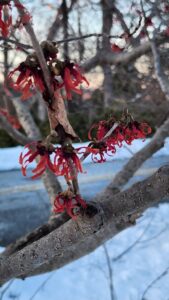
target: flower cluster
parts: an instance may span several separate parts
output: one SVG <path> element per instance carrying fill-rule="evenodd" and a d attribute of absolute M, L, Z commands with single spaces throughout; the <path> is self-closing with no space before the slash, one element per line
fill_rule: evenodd
<path fill-rule="evenodd" d="M 19 64 L 19 66 L 9 73 L 8 77 L 8 81 L 9 81 L 11 86 L 14 90 L 19 92 L 22 94 L 21 99 L 23 100 L 27 99 L 31 97 L 36 87 L 42 94 L 44 92 L 46 87 L 45 84 L 42 71 L 39 62 L 35 53 L 32 54 L 28 55 L 25 61 Z M 41 47 L 43 51 L 47 63 L 50 63 L 52 59 L 56 58 L 58 50 L 55 46 L 55 43 L 51 42 L 41 42 Z M 51 88 L 53 89 L 57 87 L 58 85 L 57 80 L 53 79 L 51 79 Z M 14 77 L 17 77 L 15 81 L 14 82 Z"/>
<path fill-rule="evenodd" d="M 32 96 L 33 88 L 35 88 L 35 87 L 42 93 L 44 92 L 45 88 L 41 70 L 37 61 L 32 59 L 31 63 L 27 62 L 27 61 L 20 63 L 20 65 L 12 71 L 10 72 L 8 76 L 8 80 L 10 80 L 10 84 L 12 88 L 16 91 L 21 93 L 22 94 L 21 99 L 24 100 L 31 97 Z M 19 74 L 16 81 L 14 83 L 13 78 L 13 77 L 17 71 Z"/>
<path fill-rule="evenodd" d="M 62 62 L 57 59 L 58 50 L 54 42 L 49 42 L 43 41 L 41 45 L 48 67 L 51 76 L 51 90 L 55 93 L 58 89 L 65 88 L 67 100 L 71 100 L 72 96 L 71 92 L 74 92 L 78 94 L 82 94 L 82 92 L 78 86 L 84 82 L 88 85 L 89 84 L 87 80 L 81 73 L 79 66 L 66 60 Z M 9 73 L 8 78 L 10 82 L 11 87 L 22 94 L 21 100 L 24 100 L 31 97 L 34 90 L 37 89 L 45 96 L 46 87 L 43 76 L 43 73 L 36 55 L 35 52 L 27 57 L 25 61 L 19 64 L 19 66 Z M 16 80 L 13 79 L 17 76 Z"/>
<path fill-rule="evenodd" d="M 11 13 L 12 9 L 11 0 L 1 0 L 0 3 L 0 31 L 3 37 L 7 37 L 9 35 L 11 27 L 12 27 L 12 15 Z M 27 12 L 22 4 L 15 4 L 15 6 L 23 11 L 23 12 L 22 16 L 18 19 L 15 25 L 15 29 L 17 26 L 18 28 L 23 24 L 25 24 L 30 21 L 31 17 L 29 13 Z"/>
<path fill-rule="evenodd" d="M 0 4 L 0 31 L 3 37 L 7 37 L 9 33 L 9 28 L 10 28 L 12 24 L 11 7 L 10 1 L 2 1 L 2 4 Z"/>
<path fill-rule="evenodd" d="M 33 162 L 37 157 L 39 160 L 37 164 L 36 168 L 33 169 L 32 172 L 34 175 L 30 178 L 35 179 L 42 175 L 46 169 L 50 169 L 53 172 L 55 172 L 54 164 L 51 162 L 50 155 L 55 151 L 54 147 L 50 144 L 49 146 L 46 146 L 43 142 L 39 141 L 37 142 L 33 142 L 25 146 L 25 149 L 27 149 L 27 151 L 25 154 L 21 153 L 19 159 L 19 163 L 20 163 L 22 167 L 21 168 L 23 176 L 26 176 L 27 168 L 29 164 Z"/>
<path fill-rule="evenodd" d="M 25 154 L 21 153 L 19 160 L 19 162 L 21 165 L 22 174 L 26 177 L 27 169 L 28 165 L 37 159 L 38 161 L 36 168 L 33 169 L 32 172 L 34 175 L 30 178 L 35 179 L 42 175 L 45 171 L 47 169 L 51 170 L 56 176 L 65 176 L 66 180 L 70 180 L 74 178 L 78 172 L 83 172 L 81 164 L 79 159 L 74 148 L 68 149 L 61 147 L 54 147 L 51 143 L 47 143 L 40 141 L 34 142 L 27 145 L 25 147 L 27 150 Z M 50 156 L 53 154 L 53 157 Z"/>
<path fill-rule="evenodd" d="M 9 113 L 6 109 L 2 108 L 0 108 L 0 114 L 4 116 L 12 126 L 12 127 L 16 129 L 20 129 L 21 127 L 21 125 L 17 119 L 17 118 L 9 114 Z"/>
<path fill-rule="evenodd" d="M 124 141 L 129 145 L 131 145 L 132 141 L 139 138 L 144 139 L 151 133 L 151 127 L 146 123 L 141 123 L 134 121 L 130 115 L 126 115 L 125 117 L 123 116 L 122 120 L 117 122 L 113 117 L 108 120 L 103 120 L 98 123 L 93 125 L 89 131 L 88 137 L 92 141 L 88 147 L 84 148 L 84 153 L 91 153 L 93 161 L 101 163 L 106 161 L 105 154 L 109 155 L 113 155 L 116 151 L 116 147 L 122 147 Z M 111 133 L 111 128 L 115 128 Z M 93 133 L 95 129 L 95 135 Z"/>
<path fill-rule="evenodd" d="M 75 195 L 70 191 L 68 189 L 68 191 L 60 193 L 56 196 L 54 203 L 54 210 L 52 210 L 56 213 L 61 213 L 65 211 L 66 211 L 69 216 L 75 220 L 80 211 L 80 208 L 86 208 L 87 206 L 86 202 L 82 199 L 80 195 Z"/>
<path fill-rule="evenodd" d="M 83 171 L 82 166 L 79 158 L 76 153 L 76 150 L 72 147 L 67 149 L 62 147 L 57 147 L 55 151 L 54 161 L 55 169 L 55 174 L 57 174 L 57 176 L 65 176 L 66 179 L 69 180 L 73 179 L 74 175 L 75 177 L 78 172 L 82 173 Z"/>

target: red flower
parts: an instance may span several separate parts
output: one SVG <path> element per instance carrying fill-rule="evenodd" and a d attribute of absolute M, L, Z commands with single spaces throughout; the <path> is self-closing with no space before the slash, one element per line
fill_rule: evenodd
<path fill-rule="evenodd" d="M 102 140 L 102 139 L 106 134 L 108 131 L 108 129 L 106 125 L 106 121 L 103 120 L 96 124 L 93 124 L 88 133 L 88 137 L 90 141 L 91 140 L 93 139 L 91 134 L 94 128 L 95 130 L 96 128 L 96 139 L 98 140 Z"/>
<path fill-rule="evenodd" d="M 17 21 L 15 25 L 15 27 L 20 28 L 18 29 L 22 29 L 23 25 L 25 25 L 30 22 L 32 18 L 30 14 L 25 10 L 23 6 L 22 6 L 24 13 Z"/>
<path fill-rule="evenodd" d="M 26 65 L 25 61 L 24 63 L 23 61 L 17 68 L 10 72 L 8 76 L 8 80 L 11 80 L 16 72 L 19 72 L 19 74 L 15 82 L 10 82 L 10 83 L 14 90 L 15 90 L 22 93 L 22 95 L 21 99 L 24 100 L 32 96 L 32 91 L 35 87 L 36 88 L 42 93 L 44 92 L 45 88 L 41 70 L 38 65 L 35 65 L 31 67 Z"/>
<path fill-rule="evenodd" d="M 169 36 L 169 27 L 168 27 L 162 32 L 167 36 Z"/>
<path fill-rule="evenodd" d="M 124 127 L 121 125 L 119 125 L 114 131 L 110 137 L 111 140 L 114 141 L 114 145 L 116 145 L 120 147 L 122 147 L 122 143 L 124 140 Z"/>
<path fill-rule="evenodd" d="M 63 84 L 59 85 L 62 87 L 64 84 L 67 96 L 67 99 L 70 100 L 72 99 L 72 95 L 71 93 L 72 91 L 76 93 L 81 95 L 82 93 L 82 91 L 78 88 L 79 84 L 81 84 L 84 82 L 86 82 L 88 86 L 89 84 L 86 78 L 81 74 L 79 66 L 72 63 L 67 63 L 66 66 L 61 73 L 61 75 L 63 79 Z"/>
<path fill-rule="evenodd" d="M 39 161 L 36 167 L 36 168 L 33 169 L 32 172 L 34 175 L 30 178 L 34 179 L 38 178 L 40 176 L 44 173 L 46 169 L 50 169 L 53 172 L 55 172 L 55 168 L 53 163 L 51 162 L 50 157 L 50 156 L 54 151 L 55 150 L 53 146 L 51 145 L 48 147 L 47 147 L 40 141 L 38 142 L 34 142 L 26 145 L 25 148 L 29 150 L 23 155 L 23 153 L 21 153 L 19 158 L 19 162 L 22 166 L 22 172 L 23 176 L 26 176 L 27 166 L 31 163 L 39 156 Z M 35 150 L 31 149 L 35 146 Z"/>
<path fill-rule="evenodd" d="M 106 121 L 105 120 L 101 121 L 97 124 L 94 124 L 89 131 L 88 135 L 89 139 L 94 141 L 87 147 L 83 147 L 85 150 L 82 152 L 84 155 L 90 153 L 92 154 L 92 161 L 100 163 L 106 161 L 105 154 L 110 155 L 114 155 L 116 152 L 116 146 L 122 147 L 124 141 L 125 142 L 130 145 L 134 139 L 142 138 L 144 139 L 147 135 L 151 133 L 151 127 L 146 123 L 141 123 L 134 121 L 128 121 L 128 118 L 132 119 L 130 115 L 125 115 L 127 116 L 123 116 L 123 121 L 119 121 L 119 125 L 114 129 L 110 135 L 105 138 L 106 135 L 116 122 L 114 118 L 112 118 Z M 96 129 L 96 135 L 95 133 L 96 138 L 91 135 L 93 129 Z M 83 148 L 79 148 L 78 151 L 80 150 Z"/>
<path fill-rule="evenodd" d="M 106 152 L 107 154 L 107 150 L 105 144 L 104 146 L 97 148 L 90 148 L 89 147 L 88 152 L 92 154 L 91 159 L 92 157 L 92 161 L 98 163 L 102 163 L 106 161 L 105 154 Z"/>
<path fill-rule="evenodd" d="M 74 170 L 77 174 L 78 172 L 82 173 L 83 171 L 82 166 L 80 160 L 77 155 L 74 148 L 69 151 L 63 148 L 59 148 L 59 146 L 55 151 L 54 163 L 55 169 L 55 174 L 58 176 L 64 176 L 69 180 L 73 179 L 74 176 L 76 176 L 76 174 L 74 174 Z"/>
<path fill-rule="evenodd" d="M 111 45 L 111 50 L 116 53 L 122 52 L 124 49 L 125 48 L 120 48 L 119 46 L 114 43 L 112 44 Z"/>
<path fill-rule="evenodd" d="M 146 17 L 145 20 L 145 25 L 146 27 L 153 26 L 153 23 L 151 17 Z"/>
<path fill-rule="evenodd" d="M 145 38 L 147 35 L 147 33 L 145 29 L 143 29 L 139 32 L 141 33 L 139 34 L 141 38 Z"/>
<path fill-rule="evenodd" d="M 106 143 L 102 142 L 91 142 L 88 147 L 81 147 L 77 149 L 76 149 L 79 154 L 83 154 L 84 156 L 90 154 L 91 154 L 91 158 L 93 162 L 100 163 L 101 163 L 106 161 L 105 157 L 105 153 L 107 153 L 107 148 Z"/>
<path fill-rule="evenodd" d="M 14 116 L 10 115 L 6 109 L 0 108 L 0 114 L 4 116 L 5 116 L 8 121 L 15 129 L 19 129 L 21 128 L 21 124 L 19 122 Z"/>
<path fill-rule="evenodd" d="M 12 24 L 12 15 L 11 17 L 10 12 L 11 8 L 10 1 L 5 0 L 7 1 L 2 1 L 3 4 L 0 4 L 0 30 L 3 37 L 7 37 L 9 33 L 9 30 Z"/>
<path fill-rule="evenodd" d="M 110 119 L 106 121 L 106 120 L 99 121 L 99 122 L 93 125 L 92 126 L 89 131 L 88 134 L 88 136 L 89 140 L 93 140 L 96 139 L 98 141 L 102 140 L 108 132 L 113 126 L 115 124 L 115 120 L 114 118 L 110 118 Z M 94 137 L 92 137 L 92 132 L 94 128 L 96 131 L 96 138 Z"/>
<path fill-rule="evenodd" d="M 52 210 L 56 213 L 61 213 L 65 211 L 66 211 L 69 216 L 75 220 L 80 211 L 80 207 L 86 208 L 87 206 L 86 202 L 82 199 L 80 195 L 73 195 L 70 191 L 66 191 L 68 192 L 59 193 L 55 199 L 54 204 L 54 210 Z"/>
<path fill-rule="evenodd" d="M 169 5 L 167 4 L 165 4 L 164 7 L 164 11 L 165 13 L 169 13 Z"/>

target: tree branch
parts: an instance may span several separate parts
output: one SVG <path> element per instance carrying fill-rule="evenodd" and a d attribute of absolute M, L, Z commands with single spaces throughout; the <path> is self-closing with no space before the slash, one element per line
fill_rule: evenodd
<path fill-rule="evenodd" d="M 76 250 L 79 243 L 84 242 L 88 237 L 95 241 L 94 246 L 92 243 L 86 252 L 93 250 L 93 245 L 96 249 L 99 244 L 106 240 L 110 235 L 109 231 L 111 226 L 111 237 L 121 230 L 131 225 L 131 216 L 144 211 L 148 207 L 156 203 L 163 198 L 169 195 L 169 178 L 168 174 L 169 170 L 169 166 L 165 166 L 157 171 L 155 174 L 146 180 L 136 184 L 131 188 L 126 191 L 116 195 L 115 196 L 112 202 L 112 194 L 107 192 L 102 193 L 97 199 L 100 203 L 104 198 L 108 199 L 102 203 L 99 209 L 96 209 L 93 217 L 89 217 L 89 210 L 84 217 L 80 216 L 75 222 L 71 220 L 66 223 L 46 236 L 37 241 L 11 256 L 7 258 L 0 257 L 0 283 L 2 284 L 14 277 L 25 277 L 38 271 L 49 270 L 49 266 L 53 268 L 58 268 L 75 259 L 83 255 Z M 95 239 L 95 235 L 97 235 L 97 240 Z M 72 251 L 74 254 L 72 257 Z"/>
<path fill-rule="evenodd" d="M 53 40 L 55 37 L 58 31 L 63 24 L 63 12 L 62 3 L 61 3 L 60 7 L 59 7 L 54 21 L 49 30 L 49 32 L 47 36 L 47 40 Z M 68 13 L 69 14 L 73 8 L 77 1 L 78 0 L 72 0 L 70 5 L 67 11 Z"/>
<path fill-rule="evenodd" d="M 151 47 L 153 55 L 154 61 L 154 65 L 156 77 L 161 88 L 161 89 L 165 96 L 168 101 L 169 101 L 169 82 L 167 78 L 162 70 L 160 60 L 160 56 L 157 49 L 156 45 L 154 41 L 151 41 Z"/>
<path fill-rule="evenodd" d="M 126 64 L 137 59 L 138 58 L 142 55 L 148 53 L 150 50 L 151 52 L 151 43 L 148 41 L 138 46 L 133 48 L 132 51 L 124 52 L 119 53 L 115 55 L 107 52 L 100 53 L 99 59 L 100 57 L 99 64 L 108 63 L 111 65 L 124 64 Z M 159 45 L 164 43 L 167 42 L 168 38 L 165 36 L 161 36 L 163 35 L 156 37 L 156 43 Z"/>
<path fill-rule="evenodd" d="M 0 124 L 1 128 L 5 130 L 11 137 L 19 143 L 24 145 L 32 141 L 32 139 L 27 137 L 23 134 L 21 133 L 16 129 L 12 127 L 12 126 L 7 120 L 4 116 L 0 115 Z"/>

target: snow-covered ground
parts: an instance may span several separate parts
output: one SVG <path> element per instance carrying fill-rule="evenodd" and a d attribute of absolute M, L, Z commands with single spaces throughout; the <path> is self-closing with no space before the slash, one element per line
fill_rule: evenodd
<path fill-rule="evenodd" d="M 148 209 L 142 217 L 138 219 L 137 224 L 122 232 L 106 243 L 106 248 L 109 254 L 113 274 L 112 279 L 114 290 L 114 298 L 110 297 L 109 279 L 108 267 L 104 247 L 100 247 L 90 254 L 68 265 L 61 269 L 51 273 L 22 280 L 14 280 L 6 291 L 1 299 L 6 300 L 12 299 L 29 300 L 44 300 L 48 299 L 53 300 L 125 300 L 141 300 L 144 293 L 149 285 L 150 287 L 145 294 L 144 300 L 168 300 L 169 298 L 169 234 L 169 207 L 168 203 L 163 203 L 159 206 Z M 0 170 L 2 171 L 20 168 L 18 162 L 18 157 L 23 148 L 17 146 L 16 148 L 4 149 L 0 149 Z M 134 153 L 143 147 L 149 140 L 144 141 L 135 141 L 132 146 L 118 149 L 117 153 L 111 159 L 126 159 L 131 157 L 131 153 L 128 148 Z M 154 155 L 157 157 L 169 155 L 169 139 L 166 139 L 165 146 Z M 122 253 L 124 254 L 117 260 L 117 256 Z M 2 292 L 9 283 L 0 290 Z M 85 162 L 90 162 L 89 157 Z M 75 147 L 79 147 L 78 143 Z M 155 282 L 154 280 L 159 277 Z"/>
<path fill-rule="evenodd" d="M 18 160 L 20 154 L 23 150 L 23 146 L 17 146 L 19 147 L 7 148 L 1 148 L 0 151 L 0 171 L 4 171 L 16 169 L 20 169 L 20 166 Z M 130 146 L 126 144 L 122 147 L 121 148 L 117 147 L 117 149 L 116 153 L 112 156 L 108 156 L 106 157 L 107 161 L 113 160 L 126 159 L 130 158 L 132 156 L 132 152 L 134 154 L 141 149 L 147 144 L 148 144 L 151 139 L 147 139 L 143 142 L 142 140 L 135 140 Z M 169 138 L 165 139 L 165 143 L 164 147 L 154 154 L 154 157 L 164 156 L 169 154 Z M 78 143 L 74 144 L 74 147 L 77 148 L 89 145 L 87 141 L 86 143 Z M 85 159 L 84 163 L 90 163 L 91 161 L 91 156 L 89 156 Z M 35 167 L 35 164 L 32 164 L 31 167 Z"/>

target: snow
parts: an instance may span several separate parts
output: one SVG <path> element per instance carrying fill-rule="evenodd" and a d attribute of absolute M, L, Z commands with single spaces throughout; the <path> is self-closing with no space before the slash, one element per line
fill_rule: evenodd
<path fill-rule="evenodd" d="M 20 169 L 20 166 L 18 160 L 20 153 L 25 149 L 21 146 L 16 146 L 18 147 L 8 148 L 1 148 L 0 151 L 0 171 L 5 171 L 17 169 Z M 107 154 L 106 159 L 107 161 L 114 160 L 128 159 L 134 154 L 138 151 L 142 149 L 144 146 L 148 144 L 151 139 L 147 139 L 143 142 L 142 140 L 134 140 L 131 146 L 127 145 L 127 144 L 120 148 L 117 148 L 117 152 L 112 156 L 108 156 Z M 154 157 L 158 157 L 168 155 L 169 151 L 169 138 L 165 139 L 165 143 L 164 147 L 154 154 Z M 75 149 L 76 148 L 83 147 L 88 145 L 88 142 L 84 143 L 78 143 L 74 144 Z M 90 163 L 91 161 L 91 155 L 89 155 L 85 160 L 83 163 Z M 31 163 L 31 167 L 35 167 L 35 163 Z"/>
<path fill-rule="evenodd" d="M 138 220 L 137 225 L 125 230 L 106 243 L 111 261 L 111 265 L 113 272 L 113 283 L 116 300 L 141 300 L 143 294 L 149 284 L 169 266 L 169 241 L 168 237 L 169 231 L 169 222 L 168 218 L 169 212 L 169 205 L 164 203 L 159 206 L 148 209 L 144 215 Z M 18 299 L 27 300 L 33 299 L 38 300 L 44 300 L 48 299 L 53 300 L 103 300 L 110 300 L 110 294 L 108 276 L 108 269 L 106 261 L 105 254 L 103 247 L 100 247 L 92 253 L 66 266 L 59 270 L 46 274 L 30 278 L 23 281 L 19 280 L 15 280 L 5 294 L 3 300 L 9 300 L 12 295 L 18 295 Z M 168 285 L 169 273 L 166 273 L 146 294 L 146 299 L 153 300 L 161 300 L 168 299 L 169 289 Z M 124 255 L 118 261 L 114 260 L 117 256 L 134 243 L 136 244 Z M 36 296 L 32 297 L 36 292 Z M 39 289 L 42 284 L 43 286 Z"/>

